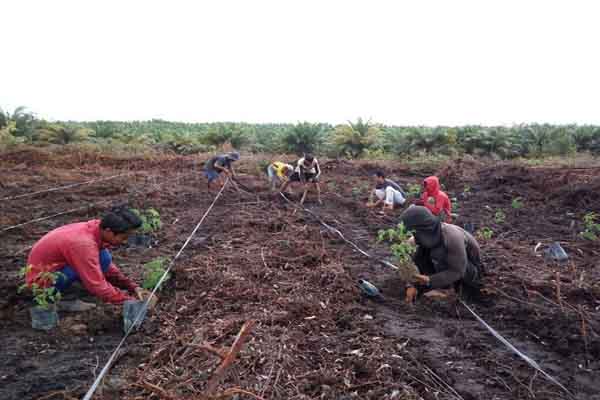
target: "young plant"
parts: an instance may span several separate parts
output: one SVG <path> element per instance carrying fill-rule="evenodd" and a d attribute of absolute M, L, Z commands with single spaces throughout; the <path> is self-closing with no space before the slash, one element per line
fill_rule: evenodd
<path fill-rule="evenodd" d="M 463 193 L 466 194 L 470 193 L 471 191 L 471 186 L 469 185 L 465 185 L 464 190 L 463 188 Z"/>
<path fill-rule="evenodd" d="M 30 285 L 26 283 L 19 286 L 18 290 L 19 294 L 28 289 L 31 291 L 34 301 L 38 307 L 48 310 L 50 306 L 59 302 L 62 296 L 60 292 L 53 286 L 59 278 L 65 275 L 58 271 L 56 272 L 42 272 L 36 280 L 42 284 L 34 283 Z M 31 268 L 31 266 L 27 266 L 20 269 L 19 274 L 20 277 L 24 277 Z"/>
<path fill-rule="evenodd" d="M 488 227 L 484 227 L 478 231 L 478 236 L 483 239 L 488 240 L 492 238 L 493 234 L 493 230 Z"/>
<path fill-rule="evenodd" d="M 270 164 L 271 164 L 269 160 L 266 160 L 262 159 L 264 160 L 259 160 L 257 163 L 257 168 L 258 176 L 262 176 L 267 173 L 267 170 Z"/>
<path fill-rule="evenodd" d="M 142 226 L 138 230 L 139 233 L 144 234 L 150 234 L 160 229 L 162 225 L 159 212 L 153 208 L 150 208 L 143 211 L 136 209 L 131 210 L 140 218 L 142 222 Z"/>
<path fill-rule="evenodd" d="M 166 259 L 162 257 L 158 257 L 144 265 L 144 280 L 142 284 L 142 288 L 149 290 L 153 290 L 160 280 L 166 271 L 165 267 Z M 172 277 L 170 273 L 165 277 L 165 282 Z"/>
<path fill-rule="evenodd" d="M 596 212 L 589 212 L 584 215 L 583 219 L 584 227 L 584 231 L 580 232 L 580 236 L 585 239 L 592 241 L 598 240 L 600 233 L 600 224 L 596 222 L 599 216 Z"/>
<path fill-rule="evenodd" d="M 399 264 L 401 276 L 404 281 L 411 281 L 413 276 L 418 273 L 417 269 L 412 263 L 412 257 L 416 249 L 415 245 L 408 243 L 412 235 L 405 227 L 403 223 L 399 223 L 395 229 L 380 230 L 378 233 L 378 242 L 386 242 L 390 243 L 390 249 L 396 262 Z"/>
<path fill-rule="evenodd" d="M 513 209 L 517 210 L 522 208 L 523 207 L 523 203 L 521 198 L 519 197 L 517 197 L 513 199 L 511 205 Z"/>
<path fill-rule="evenodd" d="M 410 197 L 419 197 L 421 193 L 422 187 L 421 185 L 417 184 L 413 184 L 409 183 L 407 186 L 407 195 Z"/>
<path fill-rule="evenodd" d="M 352 194 L 354 198 L 360 197 L 364 192 L 368 191 L 369 186 L 365 184 L 361 184 L 363 185 L 359 185 L 352 188 Z"/>
<path fill-rule="evenodd" d="M 461 207 L 461 202 L 460 204 L 457 198 L 452 198 L 451 200 L 454 213 L 455 212 L 459 212 Z"/>
<path fill-rule="evenodd" d="M 506 215 L 502 210 L 498 210 L 495 214 L 494 219 L 496 223 L 500 224 L 504 222 L 505 222 L 506 216 Z"/>

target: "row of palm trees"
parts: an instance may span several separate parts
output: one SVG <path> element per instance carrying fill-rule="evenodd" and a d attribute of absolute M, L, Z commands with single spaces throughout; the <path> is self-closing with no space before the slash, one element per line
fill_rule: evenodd
<path fill-rule="evenodd" d="M 287 152 L 300 154 L 308 152 L 319 152 L 334 156 L 357 158 L 370 154 L 400 156 L 426 154 L 456 155 L 462 153 L 481 155 L 495 155 L 504 158 L 553 154 L 562 155 L 580 151 L 600 152 L 600 127 L 592 126 L 535 124 L 506 127 L 467 126 L 461 127 L 408 127 L 386 126 L 362 119 L 335 126 L 329 124 L 302 122 L 291 124 L 203 123 L 183 123 L 160 120 L 121 122 L 117 121 L 69 122 L 54 123 L 38 119 L 22 106 L 9 113 L 0 109 L 0 141 L 13 142 L 66 144 L 76 142 L 122 143 L 131 145 L 152 146 L 178 153 L 191 153 L 210 150 L 229 142 L 234 148 L 245 148 L 257 152 Z"/>

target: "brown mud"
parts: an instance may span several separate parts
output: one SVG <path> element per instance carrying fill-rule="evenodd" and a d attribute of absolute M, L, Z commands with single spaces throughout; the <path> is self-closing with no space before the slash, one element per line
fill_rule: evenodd
<path fill-rule="evenodd" d="M 263 176 L 257 176 L 257 157 L 240 162 L 240 181 L 254 193 L 237 193 L 229 186 L 177 262 L 173 276 L 160 293 L 160 303 L 139 332 L 132 334 L 95 398 L 114 399 L 199 399 L 220 360 L 209 348 L 228 348 L 246 320 L 257 320 L 246 345 L 219 386 L 219 392 L 237 387 L 266 399 L 562 399 L 570 397 L 503 346 L 452 295 L 445 302 L 424 298 L 412 307 L 403 303 L 404 285 L 395 273 L 361 255 L 302 211 L 267 192 Z M 456 204 L 457 223 L 492 228 L 493 238 L 480 240 L 487 270 L 485 299 L 470 305 L 482 318 L 571 391 L 577 399 L 600 399 L 600 243 L 581 240 L 582 216 L 589 211 L 600 212 L 600 169 L 528 167 L 514 164 L 459 160 L 437 167 L 411 167 L 402 163 L 322 161 L 324 204 L 319 206 L 310 193 L 306 206 L 365 250 L 382 257 L 389 256 L 384 245 L 376 242 L 377 230 L 395 225 L 400 209 L 385 217 L 365 208 L 369 174 L 380 168 L 403 184 L 420 183 L 425 176 L 436 172 Z M 99 217 L 109 204 L 127 202 L 138 208 L 153 207 L 160 211 L 163 223 L 154 248 L 120 248 L 113 252 L 117 265 L 139 282 L 142 278 L 141 264 L 159 255 L 169 257 L 178 251 L 218 191 L 207 192 L 202 174 L 189 174 L 191 165 L 202 165 L 191 158 L 163 158 L 126 160 L 62 155 L 57 159 L 31 151 L 14 153 L 2 158 L 0 198 L 134 170 L 138 176 L 0 203 L 0 228 L 102 200 L 105 204 L 1 233 L 0 270 L 4 279 L 0 284 L 0 399 L 80 399 L 122 337 L 120 308 L 103 304 L 88 313 L 61 313 L 60 327 L 49 333 L 33 331 L 29 325 L 28 298 L 16 294 L 18 268 L 24 265 L 30 246 L 45 232 L 63 224 Z M 571 257 L 565 266 L 547 262 L 533 250 L 539 242 L 542 248 L 557 240 Z M 377 285 L 385 297 L 381 302 L 363 297 L 355 282 L 361 277 Z M 514 198 L 521 198 L 522 208 L 511 207 Z M 504 213 L 504 220 L 495 217 L 499 209 Z"/>

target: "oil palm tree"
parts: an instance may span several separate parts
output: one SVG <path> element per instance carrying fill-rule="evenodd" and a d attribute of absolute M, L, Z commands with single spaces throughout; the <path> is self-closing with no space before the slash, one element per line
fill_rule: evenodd
<path fill-rule="evenodd" d="M 363 120 L 361 117 L 355 122 L 348 121 L 348 123 L 344 125 L 340 125 L 336 127 L 333 133 L 333 144 L 339 149 L 341 154 L 346 154 L 353 158 L 360 157 L 368 148 L 374 144 L 381 132 L 380 126 L 371 122 L 371 120 Z"/>
<path fill-rule="evenodd" d="M 304 122 L 300 123 L 300 122 L 285 130 L 281 136 L 282 146 L 284 150 L 299 155 L 306 153 L 313 153 L 323 144 L 325 135 L 327 131 L 327 126 L 323 124 Z"/>
<path fill-rule="evenodd" d="M 90 136 L 91 130 L 86 128 L 82 128 L 69 126 L 65 126 L 57 124 L 50 124 L 38 130 L 39 139 L 51 143 L 64 145 L 71 143 L 84 141 Z"/>

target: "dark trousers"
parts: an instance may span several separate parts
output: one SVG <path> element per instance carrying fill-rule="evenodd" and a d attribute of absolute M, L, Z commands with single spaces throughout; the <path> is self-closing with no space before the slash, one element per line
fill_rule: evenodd
<path fill-rule="evenodd" d="M 74 282 L 80 282 L 80 277 L 72 267 L 66 264 L 62 269 L 58 270 L 61 274 L 56 280 L 54 287 L 60 292 L 64 292 L 65 290 L 69 289 Z M 102 249 L 99 254 L 99 262 L 103 273 L 107 272 L 112 262 L 112 256 L 110 252 L 106 249 Z"/>

